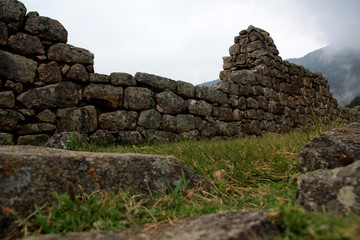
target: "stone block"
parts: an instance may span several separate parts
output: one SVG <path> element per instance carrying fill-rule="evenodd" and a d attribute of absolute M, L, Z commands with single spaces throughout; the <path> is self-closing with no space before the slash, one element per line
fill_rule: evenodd
<path fill-rule="evenodd" d="M 182 98 L 174 93 L 169 91 L 165 91 L 155 95 L 155 98 L 157 103 L 162 109 L 164 113 L 169 114 L 178 114 L 184 111 L 187 107 L 187 101 L 186 101 Z"/>
<path fill-rule="evenodd" d="M 119 111 L 103 113 L 99 115 L 98 120 L 100 128 L 107 130 L 130 130 L 135 128 L 138 117 L 138 113 L 134 111 L 130 111 L 120 110 Z"/>
<path fill-rule="evenodd" d="M 98 126 L 97 121 L 97 115 L 96 110 L 94 106 L 87 106 L 83 107 L 75 107 L 62 109 L 58 109 L 56 115 L 58 121 L 57 132 L 64 132 L 77 131 L 81 133 L 91 133 L 95 132 Z"/>
<path fill-rule="evenodd" d="M 83 98 L 85 98 L 89 103 L 102 107 L 110 108 L 114 109 L 122 107 L 124 95 L 122 87 L 116 87 L 111 85 L 99 84 L 91 84 L 84 88 L 83 94 Z"/>
<path fill-rule="evenodd" d="M 137 87 L 129 87 L 125 89 L 125 92 L 124 107 L 128 109 L 135 110 L 143 110 L 152 108 L 156 107 L 155 106 L 154 92 L 147 88 Z"/>

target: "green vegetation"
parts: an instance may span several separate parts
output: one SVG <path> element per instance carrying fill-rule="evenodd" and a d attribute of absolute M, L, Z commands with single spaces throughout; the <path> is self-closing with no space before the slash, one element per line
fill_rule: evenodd
<path fill-rule="evenodd" d="M 360 96 L 358 96 L 352 100 L 348 107 L 351 108 L 353 108 L 360 105 Z"/>
<path fill-rule="evenodd" d="M 131 194 L 131 190 L 121 190 L 117 193 L 112 193 L 102 189 L 90 195 L 84 193 L 75 196 L 70 182 L 66 194 L 61 195 L 53 193 L 54 200 L 41 208 L 37 206 L 37 211 L 27 219 L 20 221 L 19 226 L 22 236 L 34 234 L 52 234 L 76 231 L 107 230 L 121 229 L 144 223 L 159 224 L 169 222 L 183 217 L 196 216 L 225 210 L 240 209 L 273 209 L 271 215 L 274 222 L 282 231 L 281 239 L 360 239 L 360 215 L 350 215 L 346 217 L 324 213 L 308 213 L 297 205 L 294 198 L 297 186 L 296 180 L 299 175 L 298 164 L 298 153 L 305 144 L 315 136 L 342 124 L 337 122 L 330 126 L 326 126 L 318 123 L 314 128 L 306 128 L 283 134 L 266 134 L 260 137 L 251 137 L 212 141 L 185 141 L 170 143 L 158 143 L 138 145 L 119 145 L 101 146 L 97 144 L 83 145 L 79 146 L 77 150 L 86 151 L 127 153 L 129 152 L 173 155 L 182 161 L 195 171 L 209 179 L 211 183 L 210 189 L 196 188 L 181 188 L 181 184 L 164 195 L 143 196 Z"/>

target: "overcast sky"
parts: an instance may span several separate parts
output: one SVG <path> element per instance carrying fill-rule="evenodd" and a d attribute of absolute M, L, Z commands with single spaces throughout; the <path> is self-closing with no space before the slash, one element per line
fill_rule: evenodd
<path fill-rule="evenodd" d="M 68 31 L 68 43 L 78 47 L 86 48 L 95 54 L 95 69 L 96 73 L 126 72 L 132 74 L 139 72 L 146 72 L 177 80 L 182 80 L 196 84 L 217 79 L 222 67 L 222 57 L 229 55 L 228 49 L 233 43 L 233 39 L 241 30 L 245 29 L 250 25 L 261 28 L 269 32 L 275 43 L 283 59 L 303 56 L 307 53 L 335 42 L 347 45 L 351 44 L 359 46 L 360 18 L 360 0 L 354 0 L 180 0 L 48 0 L 19 0 L 24 3 L 28 11 L 37 11 L 42 16 L 48 16 L 61 22 Z"/>

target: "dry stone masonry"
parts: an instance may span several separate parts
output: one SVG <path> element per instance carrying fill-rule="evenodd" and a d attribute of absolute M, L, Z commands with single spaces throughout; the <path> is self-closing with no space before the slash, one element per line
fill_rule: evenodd
<path fill-rule="evenodd" d="M 224 70 L 220 75 L 223 81 L 209 88 L 140 72 L 133 75 L 116 72 L 109 75 L 94 73 L 94 55 L 88 50 L 67 44 L 67 30 L 56 20 L 42 16 L 35 12 L 26 13 L 25 5 L 15 0 L 0 0 L 0 144 L 37 144 L 45 141 L 55 133 L 77 131 L 87 135 L 92 139 L 120 143 L 136 143 L 144 141 L 170 141 L 182 138 L 191 139 L 238 136 L 272 131 L 281 132 L 308 122 L 316 114 L 327 121 L 339 114 L 336 101 L 331 97 L 326 77 L 317 73 L 312 73 L 302 67 L 282 61 L 273 41 L 267 32 L 251 26 L 235 38 L 235 44 L 230 47 L 230 57 L 224 57 Z"/>

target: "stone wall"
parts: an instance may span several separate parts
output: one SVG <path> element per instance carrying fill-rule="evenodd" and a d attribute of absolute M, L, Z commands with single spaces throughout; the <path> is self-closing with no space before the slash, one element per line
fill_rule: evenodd
<path fill-rule="evenodd" d="M 46 141 L 53 133 L 76 130 L 88 135 L 92 139 L 117 143 L 151 141 L 171 141 L 180 138 L 190 139 L 239 136 L 245 134 L 258 134 L 269 131 L 280 132 L 308 122 L 314 113 L 326 120 L 334 118 L 339 112 L 335 101 L 330 94 L 326 77 L 317 73 L 312 73 L 301 67 L 282 61 L 272 40 L 267 32 L 253 27 L 241 32 L 235 39 L 235 43 L 230 49 L 230 57 L 224 57 L 224 70 L 220 74 L 223 81 L 211 87 L 195 86 L 186 82 L 173 80 L 145 73 L 137 73 L 133 76 L 129 74 L 116 72 L 109 75 L 94 73 L 94 55 L 88 50 L 67 44 L 67 31 L 59 22 L 50 18 L 41 16 L 36 12 L 26 13 L 25 5 L 15 0 L 0 0 L 0 144 L 35 144 Z"/>

